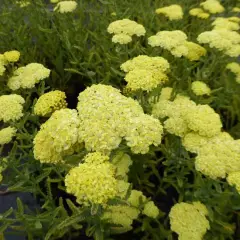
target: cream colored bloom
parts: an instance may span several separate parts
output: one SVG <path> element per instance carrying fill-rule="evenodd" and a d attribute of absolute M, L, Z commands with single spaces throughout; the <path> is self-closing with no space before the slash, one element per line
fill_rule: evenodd
<path fill-rule="evenodd" d="M 167 7 L 158 8 L 156 11 L 157 14 L 162 14 L 169 18 L 169 20 L 178 20 L 183 18 L 183 11 L 181 6 L 179 5 L 173 4 L 175 5 L 165 6 Z"/>
<path fill-rule="evenodd" d="M 59 11 L 57 12 L 64 13 L 73 12 L 77 7 L 77 2 L 75 1 L 60 1 L 60 3 L 59 1 L 54 9 L 54 11 Z"/>
<path fill-rule="evenodd" d="M 191 87 L 192 91 L 196 94 L 195 95 L 199 96 L 204 95 L 210 95 L 211 91 L 211 90 L 204 82 L 200 81 L 195 81 L 193 82 L 192 83 Z"/>
<path fill-rule="evenodd" d="M 5 58 L 8 62 L 17 62 L 19 60 L 20 56 L 20 52 L 15 50 L 11 50 L 13 51 L 4 52 L 4 54 L 3 54 Z"/>
<path fill-rule="evenodd" d="M 8 128 L 4 128 L 0 130 L 0 145 L 3 145 L 8 143 L 11 142 L 12 138 L 15 136 L 17 129 L 13 127 L 6 127 Z"/>

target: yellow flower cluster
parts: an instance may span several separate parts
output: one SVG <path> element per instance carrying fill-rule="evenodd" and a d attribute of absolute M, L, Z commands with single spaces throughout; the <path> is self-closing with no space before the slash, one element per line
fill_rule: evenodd
<path fill-rule="evenodd" d="M 114 34 L 113 39 L 112 37 L 112 42 L 116 43 L 125 44 L 126 44 L 132 41 L 132 36 L 135 35 L 139 37 L 140 36 L 144 36 L 146 32 L 145 28 L 140 24 L 137 23 L 137 22 L 127 19 L 121 19 L 123 20 L 118 20 L 111 23 L 109 25 L 107 29 L 107 30 L 110 34 Z"/>
<path fill-rule="evenodd" d="M 236 172 L 234 172 L 229 174 L 227 178 L 227 182 L 230 184 L 228 185 L 235 186 L 238 192 L 240 193 L 240 171 Z"/>
<path fill-rule="evenodd" d="M 223 6 L 222 6 L 218 0 L 206 0 L 206 1 L 201 3 L 200 5 L 207 11 L 213 14 L 220 13 L 221 13 L 225 10 Z"/>
<path fill-rule="evenodd" d="M 206 54 L 206 50 L 202 47 L 196 43 L 190 42 L 187 41 L 187 37 L 185 33 L 179 30 L 175 30 L 173 31 L 161 31 L 154 35 L 148 38 L 148 43 L 153 47 L 154 47 L 158 46 L 171 52 L 171 54 L 175 56 L 176 57 L 181 57 L 183 56 L 187 58 L 191 61 L 194 61 L 199 60 L 200 57 L 205 55 Z"/>
<path fill-rule="evenodd" d="M 161 57 L 151 57 L 144 55 L 139 55 L 139 56 L 127 61 L 121 65 L 121 70 L 122 70 L 127 73 L 125 77 L 126 82 L 128 83 L 126 87 L 127 88 L 131 90 L 129 91 L 135 91 L 140 89 L 148 91 L 150 91 L 155 88 L 160 84 L 165 83 L 168 79 L 166 72 L 169 70 L 170 66 L 168 62 L 168 61 Z"/>
<path fill-rule="evenodd" d="M 127 176 L 129 169 L 129 168 L 132 164 L 132 161 L 129 155 L 125 153 L 121 152 L 118 152 L 114 157 L 112 160 L 112 162 L 116 167 L 116 175 L 117 177 L 121 177 L 122 179 L 127 180 L 128 176 Z"/>
<path fill-rule="evenodd" d="M 232 17 L 228 18 L 219 17 L 215 19 L 212 24 L 215 27 L 212 29 L 217 30 L 219 30 L 223 29 L 232 31 L 236 31 L 240 29 L 238 20 L 237 22 L 235 21 L 239 19 L 237 18 L 230 18 Z"/>
<path fill-rule="evenodd" d="M 224 29 L 220 29 L 222 30 L 217 30 L 207 31 L 200 34 L 197 39 L 199 43 L 208 44 L 209 44 L 210 48 L 215 48 L 219 50 L 219 51 L 223 51 L 226 55 L 228 55 L 232 57 L 238 57 L 240 54 L 240 36 L 237 32 Z"/>
<path fill-rule="evenodd" d="M 168 18 L 170 20 L 178 20 L 183 18 L 183 11 L 181 6 L 176 4 L 156 9 L 156 13 L 158 14 L 162 14 Z"/>
<path fill-rule="evenodd" d="M 206 217 L 208 215 L 208 211 L 206 207 L 202 203 L 198 202 L 188 203 L 181 202 L 183 203 L 178 203 L 173 206 L 169 214 L 171 229 L 173 231 L 177 233 L 179 237 L 178 239 L 181 240 L 202 240 L 204 235 L 210 228 L 209 222 Z"/>
<path fill-rule="evenodd" d="M 67 107 L 66 96 L 64 92 L 57 90 L 53 91 L 51 91 L 42 95 L 37 101 L 34 107 L 34 113 L 37 115 L 41 116 L 45 116 L 49 115 L 53 112 L 60 109 L 65 108 Z"/>
<path fill-rule="evenodd" d="M 236 75 L 236 82 L 240 84 L 240 66 L 237 62 L 233 62 L 228 64 L 227 64 L 226 68 L 228 69 Z"/>
<path fill-rule="evenodd" d="M 142 212 L 142 213 L 147 216 L 153 218 L 157 218 L 157 217 L 159 214 L 159 210 L 156 205 L 155 205 L 153 201 L 151 201 L 147 202 L 144 206 L 144 208 Z"/>
<path fill-rule="evenodd" d="M 65 178 L 66 191 L 71 194 L 76 195 L 78 204 L 82 204 L 87 206 L 91 204 L 100 204 L 105 205 L 108 201 L 110 199 L 116 196 L 117 192 L 117 182 L 114 176 L 115 170 L 114 166 L 108 162 L 109 158 L 98 153 L 89 153 L 86 157 L 84 163 L 80 163 L 79 166 L 72 168 L 69 172 Z"/>
<path fill-rule="evenodd" d="M 11 62 L 17 62 L 19 60 L 20 56 L 20 52 L 19 52 L 15 50 L 11 50 L 13 51 L 9 51 L 2 53 L 4 54 L 0 54 L 0 75 L 1 77 L 4 73 L 6 69 L 5 66 L 6 65 Z"/>
<path fill-rule="evenodd" d="M 210 14 L 205 12 L 203 9 L 199 8 L 194 8 L 190 10 L 189 13 L 191 16 L 194 16 L 198 18 L 205 19 L 209 18 Z"/>
<path fill-rule="evenodd" d="M 85 146 L 88 151 L 97 151 L 109 154 L 112 150 L 117 148 L 124 137 L 126 140 L 127 145 L 131 147 L 131 150 L 135 153 L 139 153 L 146 154 L 149 150 L 149 146 L 152 144 L 156 146 L 161 143 L 161 136 L 163 131 L 161 123 L 156 119 L 145 114 L 144 113 L 142 108 L 137 101 L 122 95 L 119 90 L 107 85 L 98 84 L 87 88 L 85 91 L 81 92 L 78 98 L 78 103 L 77 110 L 78 108 L 80 122 L 79 129 L 79 142 L 84 142 Z"/>
<path fill-rule="evenodd" d="M 6 69 L 5 66 L 6 63 L 5 58 L 3 54 L 0 54 L 0 75 L 1 77 L 4 73 Z"/>
<path fill-rule="evenodd" d="M 232 9 L 232 13 L 233 12 L 239 13 L 240 12 L 240 8 L 239 7 L 235 7 Z"/>
<path fill-rule="evenodd" d="M 212 137 L 208 137 L 199 135 L 198 133 L 190 132 L 191 133 L 187 133 L 182 139 L 182 143 L 185 148 L 189 151 L 194 153 L 198 153 L 201 147 L 208 144 L 209 142 L 212 143 L 216 143 L 220 141 L 223 142 L 221 141 L 233 140 L 231 136 L 228 133 L 224 132 L 220 132 L 214 136 Z"/>
<path fill-rule="evenodd" d="M 4 52 L 4 54 L 3 54 L 6 60 L 6 61 L 11 62 L 17 62 L 19 60 L 20 56 L 20 52 L 15 50 L 10 51 Z"/>
<path fill-rule="evenodd" d="M 41 125 L 41 128 L 37 134 L 34 139 L 34 157 L 43 163 L 56 163 L 62 161 L 62 157 L 72 151 L 73 146 L 77 143 L 78 137 L 78 133 L 79 121 L 77 111 L 65 108 L 67 109 L 56 110 L 51 116 L 45 123 Z"/>
<path fill-rule="evenodd" d="M 138 209 L 127 205 L 114 205 L 112 206 L 108 206 L 102 217 L 103 220 L 107 220 L 108 222 L 116 225 L 120 225 L 122 227 L 118 227 L 123 230 L 125 230 L 121 232 L 126 232 L 132 229 L 132 226 L 133 220 L 137 219 L 140 212 Z"/>
<path fill-rule="evenodd" d="M 37 63 L 31 63 L 27 65 L 19 68 L 13 72 L 13 76 L 8 80 L 8 87 L 12 90 L 16 90 L 20 88 L 32 88 L 38 83 L 42 80 L 50 76 L 50 70 L 46 68 L 41 64 Z"/>
<path fill-rule="evenodd" d="M 131 190 L 131 193 L 128 199 L 127 200 L 129 204 L 130 202 L 131 206 L 138 207 L 140 206 L 140 201 L 145 202 L 147 199 L 143 194 L 141 191 L 135 190 Z"/>
<path fill-rule="evenodd" d="M 208 85 L 201 81 L 194 81 L 193 83 L 192 81 L 191 88 L 195 95 L 199 96 L 206 95 L 210 95 L 211 91 L 211 90 L 208 86 Z"/>
<path fill-rule="evenodd" d="M 186 55 L 184 56 L 191 61 L 196 61 L 200 59 L 200 57 L 201 57 L 206 55 L 206 49 L 199 45 L 193 42 L 191 42 L 187 41 L 185 44 L 186 48 L 187 46 L 188 51 Z"/>
<path fill-rule="evenodd" d="M 61 1 L 60 3 L 59 1 L 54 9 L 54 11 L 57 11 L 61 13 L 73 12 L 77 7 L 77 2 L 75 1 Z"/>
<path fill-rule="evenodd" d="M 207 145 L 204 145 L 199 148 L 197 158 L 196 156 L 195 166 L 197 170 L 210 177 L 213 179 L 220 178 L 225 178 L 227 174 L 234 172 L 240 171 L 240 161 L 239 163 L 240 155 L 240 145 L 239 141 L 231 139 L 227 140 L 217 139 L 216 137 L 215 141 L 208 141 Z"/>
<path fill-rule="evenodd" d="M 171 52 L 174 56 L 179 57 L 186 55 L 187 55 L 188 51 L 187 46 L 186 48 L 185 43 L 187 39 L 187 37 L 185 33 L 179 30 L 174 30 L 176 31 L 161 31 L 159 32 L 155 35 L 148 38 L 148 43 L 153 47 L 159 46 Z"/>
<path fill-rule="evenodd" d="M 12 138 L 15 136 L 17 129 L 16 129 L 13 127 L 6 127 L 8 128 L 4 128 L 0 130 L 0 145 L 3 145 L 8 143 L 11 142 Z"/>
<path fill-rule="evenodd" d="M 9 95 L 4 95 L 0 96 L 0 121 L 8 122 L 9 121 L 15 121 L 20 119 L 23 115 L 23 106 L 22 106 L 25 102 L 25 100 L 19 95 L 15 94 L 11 94 Z"/>
<path fill-rule="evenodd" d="M 168 119 L 164 122 L 164 126 L 169 132 L 178 136 L 183 137 L 190 132 L 194 132 L 202 136 L 210 137 L 214 136 L 220 132 L 222 126 L 221 121 L 219 115 L 215 113 L 211 107 L 207 105 L 197 105 L 186 97 L 182 96 L 177 96 L 173 102 L 166 100 L 161 100 L 153 106 L 152 113 L 155 117 L 163 118 L 168 117 Z"/>

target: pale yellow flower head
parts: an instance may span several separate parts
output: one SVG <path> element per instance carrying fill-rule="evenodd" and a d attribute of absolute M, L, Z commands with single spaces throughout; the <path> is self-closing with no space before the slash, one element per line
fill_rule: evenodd
<path fill-rule="evenodd" d="M 220 116 L 208 105 L 198 105 L 191 111 L 187 111 L 186 115 L 184 117 L 188 124 L 188 126 L 192 131 L 196 132 L 200 135 L 208 137 L 212 137 L 220 133 L 222 126 L 221 119 L 220 121 Z"/>
<path fill-rule="evenodd" d="M 141 201 L 142 203 L 146 201 L 147 197 L 146 199 L 146 195 L 145 197 L 142 192 L 137 190 L 131 190 L 131 193 L 128 199 L 127 198 L 128 203 L 132 204 L 130 205 L 138 208 L 140 204 Z"/>
<path fill-rule="evenodd" d="M 0 75 L 1 77 L 4 73 L 6 69 L 5 66 L 7 63 L 5 56 L 2 54 L 0 54 Z"/>
<path fill-rule="evenodd" d="M 71 194 L 75 195 L 79 204 L 82 204 L 87 206 L 91 204 L 100 204 L 105 205 L 109 199 L 111 199 L 115 197 L 117 193 L 117 181 L 114 176 L 115 169 L 113 165 L 108 162 L 104 162 L 100 159 L 99 163 L 96 159 L 91 162 L 85 162 L 81 164 L 77 167 L 72 168 L 69 172 L 65 178 L 66 191 Z"/>
<path fill-rule="evenodd" d="M 147 153 L 150 145 L 159 145 L 161 141 L 162 127 L 160 121 L 156 122 L 154 118 L 144 114 L 142 108 L 137 101 L 122 95 L 119 90 L 107 85 L 97 84 L 99 85 L 93 85 L 82 92 L 80 94 L 78 98 L 78 103 L 77 110 L 78 108 L 80 122 L 79 129 L 79 142 L 84 142 L 85 146 L 88 151 L 97 151 L 108 154 L 113 150 L 117 148 L 123 139 L 126 139 L 126 143 L 134 153 Z"/>
<path fill-rule="evenodd" d="M 191 61 L 196 61 L 200 59 L 200 57 L 205 56 L 207 51 L 206 50 L 206 49 L 199 45 L 193 42 L 188 42 L 188 40 L 185 44 L 186 48 L 187 46 L 188 51 L 186 55 L 183 55 Z"/>
<path fill-rule="evenodd" d="M 200 5 L 207 11 L 213 14 L 220 13 L 224 11 L 225 10 L 223 6 L 222 6 L 218 0 L 206 0 L 206 1 L 201 3 Z"/>
<path fill-rule="evenodd" d="M 111 34 L 125 34 L 131 36 L 135 35 L 140 36 L 144 36 L 146 32 L 145 28 L 140 24 L 137 23 L 137 22 L 127 19 L 121 19 L 123 20 L 118 20 L 111 23 L 110 24 L 107 29 L 107 31 Z"/>
<path fill-rule="evenodd" d="M 233 12 L 239 13 L 240 12 L 240 8 L 239 7 L 235 7 L 232 9 L 232 13 Z"/>
<path fill-rule="evenodd" d="M 208 176 L 213 179 L 221 178 L 225 178 L 227 174 L 234 172 L 240 171 L 240 164 L 239 160 L 240 156 L 240 145 L 238 141 L 231 139 L 224 139 L 220 138 L 219 140 L 209 141 L 208 144 L 202 146 L 198 151 L 198 155 L 196 158 L 195 164 L 196 170 L 201 172 L 203 174 Z"/>
<path fill-rule="evenodd" d="M 222 51 L 227 55 L 233 57 L 238 57 L 240 54 L 240 36 L 237 32 L 224 29 L 220 29 L 222 30 L 217 30 L 207 31 L 200 34 L 197 39 L 199 43 L 209 44 L 209 47 L 219 49 L 217 50 Z"/>
<path fill-rule="evenodd" d="M 201 81 L 194 81 L 193 83 L 192 81 L 191 88 L 195 95 L 199 96 L 206 95 L 210 95 L 211 91 L 211 90 L 208 86 L 208 85 Z"/>
<path fill-rule="evenodd" d="M 208 215 L 208 211 L 206 207 L 201 203 L 199 202 L 187 203 L 181 202 L 183 203 L 178 203 L 173 206 L 169 214 L 171 229 L 173 231 L 177 233 L 178 235 L 178 239 L 181 240 L 185 240 L 189 239 L 194 240 L 202 240 L 204 235 L 210 228 L 209 222 L 206 217 Z"/>
<path fill-rule="evenodd" d="M 15 136 L 17 129 L 16 129 L 13 127 L 6 127 L 8 128 L 4 128 L 0 130 L 0 145 L 3 145 L 8 143 L 11 142 L 12 138 Z"/>
<path fill-rule="evenodd" d="M 144 206 L 144 210 L 143 208 L 142 214 L 143 214 L 149 217 L 153 218 L 157 218 L 159 214 L 159 210 L 157 206 L 155 205 L 153 201 L 151 201 L 147 202 Z"/>
<path fill-rule="evenodd" d="M 19 95 L 15 94 L 12 94 L 8 95 L 4 95 L 0 96 L 0 121 L 8 122 L 9 121 L 15 121 L 20 119 L 23 115 L 23 105 L 25 102 L 25 100 Z"/>
<path fill-rule="evenodd" d="M 204 11 L 203 9 L 199 8 L 194 8 L 190 10 L 189 13 L 192 17 L 193 16 L 203 19 L 205 19 L 209 18 L 210 14 L 205 12 Z"/>
<path fill-rule="evenodd" d="M 23 67 L 21 67 L 16 70 L 13 72 L 13 76 L 9 79 L 7 84 L 10 89 L 12 90 L 16 90 L 20 88 L 32 88 L 38 83 L 42 80 L 50 76 L 50 70 L 46 68 L 41 64 L 37 63 L 31 63 Z"/>
<path fill-rule="evenodd" d="M 132 36 L 135 35 L 139 37 L 140 36 L 144 36 L 146 32 L 145 28 L 140 24 L 137 23 L 137 22 L 127 19 L 121 19 L 123 20 L 118 20 L 111 23 L 109 25 L 107 29 L 107 30 L 110 34 L 114 34 L 111 42 L 123 44 L 127 44 L 132 41 Z"/>
<path fill-rule="evenodd" d="M 57 90 L 53 91 L 51 91 L 42 95 L 37 101 L 34 107 L 34 113 L 37 115 L 41 116 L 45 116 L 49 115 L 53 112 L 60 109 L 65 108 L 67 107 L 66 96 L 64 92 Z"/>
<path fill-rule="evenodd" d="M 152 47 L 156 47 L 156 46 L 160 47 L 169 51 L 176 57 L 186 56 L 188 54 L 188 50 L 187 46 L 185 46 L 187 38 L 186 34 L 183 32 L 179 30 L 174 30 L 176 31 L 161 31 L 159 32 L 155 35 L 148 38 L 148 42 Z"/>
<path fill-rule="evenodd" d="M 132 37 L 126 34 L 115 34 L 114 36 L 113 34 L 112 41 L 113 43 L 126 44 L 130 43 L 132 41 Z"/>
<path fill-rule="evenodd" d="M 227 182 L 230 184 L 228 185 L 235 186 L 238 192 L 240 193 L 240 171 L 236 172 L 233 172 L 229 174 L 227 178 Z"/>
<path fill-rule="evenodd" d="M 130 166 L 132 165 L 132 161 L 129 155 L 125 153 L 121 152 L 120 151 L 117 155 L 116 154 L 112 160 L 112 163 L 115 167 L 116 165 L 116 176 L 126 179 L 127 179 L 127 175 L 129 171 Z"/>
<path fill-rule="evenodd" d="M 60 1 L 60 3 L 59 1 L 54 9 L 54 11 L 59 11 L 57 12 L 64 13 L 73 12 L 77 7 L 77 2 L 75 1 Z"/>
<path fill-rule="evenodd" d="M 37 134 L 34 139 L 34 154 L 35 158 L 43 163 L 55 163 L 62 162 L 62 157 L 70 151 L 71 153 L 73 146 L 77 143 L 78 137 L 78 132 L 79 122 L 77 110 L 65 109 L 56 110 L 51 116 L 45 123 L 41 125 L 41 129 Z"/>
<path fill-rule="evenodd" d="M 233 18 L 227 18 L 220 17 L 216 18 L 212 23 L 212 27 L 213 25 L 214 27 L 213 29 L 217 30 L 226 29 L 224 30 L 236 31 L 240 29 L 239 23 L 235 21 L 237 19 Z"/>
<path fill-rule="evenodd" d="M 156 13 L 158 14 L 162 14 L 168 18 L 170 19 L 168 20 L 178 20 L 183 18 L 183 11 L 181 6 L 179 5 L 174 4 L 169 6 L 156 9 Z"/>
<path fill-rule="evenodd" d="M 209 143 L 216 143 L 230 140 L 234 140 L 233 139 L 229 134 L 225 132 L 221 132 L 215 136 L 214 137 L 210 137 L 202 136 L 195 132 L 188 132 L 182 139 L 182 144 L 186 149 L 186 150 L 194 153 L 198 153 L 201 148 Z"/>
<path fill-rule="evenodd" d="M 132 228 L 132 226 L 133 220 L 137 219 L 140 212 L 137 208 L 126 205 L 112 205 L 114 206 L 109 206 L 106 208 L 102 217 L 103 220 L 107 220 L 108 222 L 113 224 L 116 225 L 120 225 L 122 230 L 124 230 L 120 232 L 125 232 L 131 230 Z"/>
<path fill-rule="evenodd" d="M 8 62 L 17 62 L 19 60 L 20 56 L 20 52 L 15 50 L 10 51 L 4 52 L 4 54 L 3 54 L 5 58 Z"/>
<path fill-rule="evenodd" d="M 233 73 L 236 75 L 236 82 L 240 84 L 240 65 L 236 62 L 232 62 L 228 64 L 227 63 L 226 69 L 228 69 Z"/>

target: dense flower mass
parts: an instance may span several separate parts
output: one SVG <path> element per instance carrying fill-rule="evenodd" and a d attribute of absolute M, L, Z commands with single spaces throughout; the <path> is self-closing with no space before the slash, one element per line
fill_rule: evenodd
<path fill-rule="evenodd" d="M 187 41 L 185 44 L 186 48 L 187 46 L 188 51 L 186 55 L 184 55 L 185 57 L 191 61 L 196 61 L 200 59 L 200 57 L 205 56 L 206 54 L 206 49 L 199 45 L 193 42 L 191 42 Z"/>
<path fill-rule="evenodd" d="M 15 94 L 12 94 L 8 95 L 4 95 L 0 96 L 0 121 L 8 122 L 9 121 L 15 121 L 20 119 L 23 115 L 23 105 L 25 102 L 25 100 L 19 95 Z"/>
<path fill-rule="evenodd" d="M 131 230 L 132 228 L 132 226 L 133 220 L 137 219 L 140 212 L 138 209 L 127 205 L 119 205 L 113 206 L 115 205 L 111 206 L 108 206 L 105 211 L 102 217 L 103 220 L 107 220 L 108 222 L 116 225 L 120 225 L 121 232 L 125 232 Z"/>
<path fill-rule="evenodd" d="M 42 95 L 37 101 L 34 107 L 34 113 L 37 115 L 41 116 L 45 116 L 49 115 L 53 112 L 60 109 L 65 108 L 67 107 L 66 96 L 64 92 L 57 90 L 53 91 L 51 91 Z"/>
<path fill-rule="evenodd" d="M 106 204 L 108 200 L 116 196 L 117 192 L 117 182 L 114 176 L 115 172 L 115 168 L 111 163 L 107 162 L 108 158 L 98 154 L 99 153 L 90 153 L 86 157 L 84 163 L 80 163 L 79 166 L 72 168 L 67 175 L 65 179 L 65 183 L 67 192 L 72 194 L 77 197 L 77 202 L 84 205 L 95 204 Z"/>
<path fill-rule="evenodd" d="M 191 88 L 195 95 L 199 96 L 204 95 L 210 95 L 211 91 L 211 90 L 204 82 L 200 81 L 194 81 L 193 83 L 192 81 Z"/>
<path fill-rule="evenodd" d="M 183 56 L 187 58 L 191 61 L 194 61 L 199 60 L 200 57 L 205 55 L 206 54 L 206 50 L 204 48 L 197 44 L 192 42 L 187 41 L 187 35 L 183 32 L 179 30 L 174 30 L 176 31 L 161 31 L 159 32 L 155 35 L 148 38 L 148 43 L 153 47 L 160 47 L 169 51 L 176 57 L 181 57 Z"/>
<path fill-rule="evenodd" d="M 229 174 L 233 172 L 240 171 L 240 161 L 239 163 L 240 155 L 240 144 L 237 140 L 229 139 L 230 140 L 218 139 L 220 140 L 215 139 L 215 141 L 208 141 L 208 144 L 204 145 L 199 148 L 197 158 L 196 156 L 195 166 L 197 170 L 210 177 L 214 179 L 219 178 L 225 178 L 227 174 Z"/>
<path fill-rule="evenodd" d="M 12 138 L 15 136 L 17 129 L 16 129 L 13 127 L 6 127 L 8 128 L 4 128 L 0 130 L 0 145 L 3 145 L 8 143 L 11 142 Z"/>
<path fill-rule="evenodd" d="M 239 63 L 235 62 L 230 62 L 232 63 L 227 64 L 226 68 L 230 70 L 230 71 L 236 75 L 236 82 L 240 84 L 240 67 Z"/>
<path fill-rule="evenodd" d="M 223 6 L 222 6 L 218 0 L 206 0 L 206 1 L 201 3 L 200 5 L 207 11 L 213 14 L 220 13 L 224 11 L 225 10 Z"/>
<path fill-rule="evenodd" d="M 183 137 L 188 133 L 192 131 L 202 136 L 211 137 L 215 136 L 220 132 L 222 125 L 219 115 L 215 113 L 211 107 L 207 105 L 197 105 L 186 97 L 182 96 L 178 96 L 173 102 L 166 100 L 161 100 L 153 106 L 152 113 L 155 117 L 163 118 L 168 117 L 168 119 L 164 122 L 164 126 L 169 132 L 178 136 Z"/>
<path fill-rule="evenodd" d="M 181 6 L 176 4 L 172 5 L 166 7 L 158 8 L 156 11 L 157 14 L 162 14 L 166 16 L 170 20 L 178 20 L 183 18 L 183 11 Z"/>
<path fill-rule="evenodd" d="M 204 11 L 203 9 L 199 8 L 194 8 L 190 10 L 189 13 L 192 17 L 193 16 L 197 17 L 201 19 L 205 19 L 209 18 L 210 14 L 205 12 Z"/>
<path fill-rule="evenodd" d="M 157 206 L 155 205 L 153 201 L 150 201 L 146 203 L 142 212 L 145 215 L 152 218 L 157 218 L 157 217 L 159 214 L 159 210 Z"/>
<path fill-rule="evenodd" d="M 144 90 L 149 91 L 155 88 L 160 84 L 165 82 L 169 79 L 168 78 L 166 74 L 170 67 L 168 61 L 161 57 L 151 57 L 144 55 L 139 55 L 139 56 L 127 61 L 121 65 L 121 69 L 127 73 L 125 77 L 126 82 L 128 83 L 126 87 L 132 91 L 135 91 L 140 89 Z"/>
<path fill-rule="evenodd" d="M 202 203 L 198 202 L 188 203 L 181 202 L 183 203 L 178 203 L 174 205 L 171 209 L 169 216 L 170 219 L 171 229 L 178 234 L 179 238 L 177 239 L 181 240 L 185 240 L 189 239 L 194 240 L 202 240 L 204 235 L 210 228 L 209 222 L 206 217 L 208 215 L 208 211 L 206 207 Z"/>
<path fill-rule="evenodd" d="M 110 86 L 98 84 L 100 85 L 93 85 L 81 93 L 78 98 L 79 102 L 77 107 L 79 114 L 80 123 L 79 128 L 79 142 L 84 142 L 87 150 L 92 151 L 99 151 L 108 154 L 112 150 L 117 148 L 124 137 L 127 141 L 127 144 L 134 153 L 145 153 L 149 151 L 149 147 L 151 144 L 155 145 L 159 145 L 161 141 L 162 129 L 161 123 L 155 119 L 149 116 L 144 114 L 142 109 L 138 102 L 132 99 L 121 95 L 120 91 Z"/>
<path fill-rule="evenodd" d="M 3 54 L 0 54 L 0 75 L 1 77 L 4 73 L 6 69 L 5 66 L 6 62 L 5 58 Z"/>
<path fill-rule="evenodd" d="M 215 27 L 212 29 L 219 30 L 223 29 L 228 30 L 235 31 L 239 30 L 240 27 L 238 22 L 235 21 L 235 18 L 227 18 L 219 17 L 215 19 L 212 24 Z"/>
<path fill-rule="evenodd" d="M 54 9 L 54 11 L 57 11 L 61 13 L 73 12 L 77 7 L 77 2 L 75 1 L 60 1 L 60 3 L 59 1 Z"/>
<path fill-rule="evenodd" d="M 227 178 L 227 182 L 230 184 L 228 185 L 235 186 L 238 192 L 240 193 L 240 171 L 236 172 L 234 172 L 229 174 Z"/>
<path fill-rule="evenodd" d="M 107 30 L 110 34 L 114 34 L 112 41 L 115 43 L 126 44 L 132 41 L 132 36 L 135 35 L 139 37 L 140 36 L 144 36 L 146 32 L 145 28 L 140 24 L 137 23 L 137 22 L 127 19 L 121 19 L 123 20 L 118 20 L 113 22 L 108 26 Z"/>
<path fill-rule="evenodd" d="M 43 163 L 56 163 L 62 161 L 62 157 L 68 153 L 68 151 L 72 151 L 73 146 L 77 143 L 78 135 L 78 131 L 79 121 L 78 116 L 76 110 L 65 109 L 61 109 L 54 112 L 50 118 L 45 123 L 41 125 L 41 129 L 37 134 L 34 139 L 34 154 L 35 158 Z"/>
<path fill-rule="evenodd" d="M 187 39 L 187 35 L 183 32 L 179 30 L 174 30 L 176 31 L 161 31 L 159 32 L 155 35 L 148 38 L 148 43 L 153 47 L 154 47 L 158 46 L 171 52 L 174 56 L 179 57 L 186 55 L 187 55 L 188 51 L 188 49 L 185 45 Z"/>
<path fill-rule="evenodd" d="M 15 50 L 10 51 L 4 52 L 4 54 L 3 54 L 5 58 L 8 62 L 17 62 L 19 60 L 20 56 L 20 52 Z"/>
<path fill-rule="evenodd" d="M 222 30 L 217 30 L 207 31 L 200 34 L 197 39 L 199 43 L 208 44 L 209 44 L 210 48 L 215 48 L 219 50 L 219 51 L 223 51 L 226 55 L 233 57 L 238 57 L 240 54 L 240 36 L 237 32 L 224 29 L 220 29 Z"/>
<path fill-rule="evenodd" d="M 8 80 L 8 87 L 12 90 L 16 90 L 20 88 L 32 88 L 38 83 L 42 80 L 50 76 L 50 70 L 46 68 L 41 64 L 37 63 L 31 63 L 23 67 L 21 67 L 16 70 L 13 72 L 13 76 Z"/>

